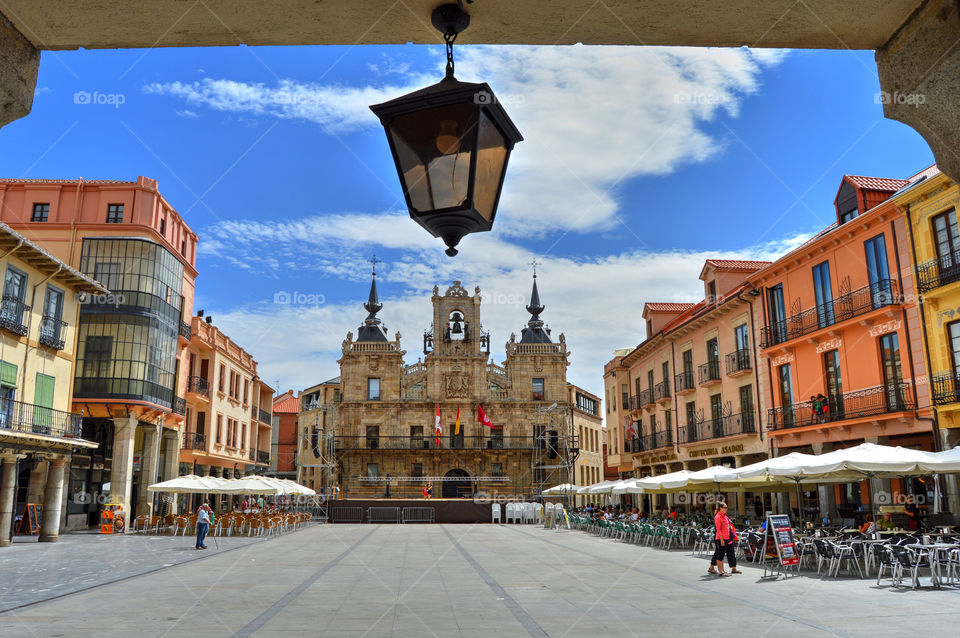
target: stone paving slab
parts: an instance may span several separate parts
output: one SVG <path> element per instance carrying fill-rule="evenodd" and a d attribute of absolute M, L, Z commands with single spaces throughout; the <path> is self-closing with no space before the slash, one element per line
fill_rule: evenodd
<path fill-rule="evenodd" d="M 745 574 L 725 579 L 705 576 L 706 560 L 686 553 L 635 546 L 574 531 L 549 531 L 529 526 L 469 525 L 402 526 L 320 525 L 267 542 L 241 544 L 226 552 L 192 560 L 0 614 L 0 636 L 142 635 L 267 636 L 576 636 L 580 635 L 649 636 L 832 636 L 914 635 L 919 627 L 926 636 L 955 634 L 959 589 L 908 591 L 876 586 L 873 580 L 808 576 L 773 582 L 760 580 L 761 569 L 743 565 Z M 93 543 L 88 546 L 102 555 L 116 547 Z M 29 553 L 10 563 L 29 562 Z M 157 556 L 175 555 L 174 546 Z M 80 540 L 75 551 L 88 551 Z M 131 543 L 129 553 L 143 552 Z"/>

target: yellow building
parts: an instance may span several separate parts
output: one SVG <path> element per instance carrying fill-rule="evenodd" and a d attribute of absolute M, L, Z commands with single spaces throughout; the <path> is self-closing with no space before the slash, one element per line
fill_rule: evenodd
<path fill-rule="evenodd" d="M 924 347 L 927 363 L 931 395 L 942 449 L 960 445 L 960 230 L 957 219 L 957 209 L 960 205 L 960 186 L 933 166 L 922 173 L 925 178 L 895 194 L 892 200 L 906 217 L 909 229 L 921 314 L 923 322 Z M 951 480 L 947 490 L 952 511 L 960 511 L 956 480 Z"/>
<path fill-rule="evenodd" d="M 584 486 L 603 481 L 602 424 L 601 399 L 579 387 L 568 383 L 569 401 L 572 407 L 573 432 L 577 437 L 579 451 L 574 464 L 574 484 Z"/>
<path fill-rule="evenodd" d="M 71 412 L 77 343 L 76 332 L 80 301 L 86 295 L 104 295 L 107 291 L 102 285 L 64 263 L 4 224 L 0 222 L 0 266 L 5 274 L 0 306 L 0 461 L 2 465 L 2 483 L 0 489 L 0 547 L 9 545 L 12 517 L 22 514 L 29 503 L 42 506 L 39 541 L 56 542 L 66 514 L 64 486 L 69 479 L 65 469 L 74 451 L 95 449 L 99 443 L 81 439 L 82 414 Z M 15 485 L 28 486 L 17 499 Z M 79 493 L 71 496 L 78 499 L 90 499 L 91 494 Z"/>

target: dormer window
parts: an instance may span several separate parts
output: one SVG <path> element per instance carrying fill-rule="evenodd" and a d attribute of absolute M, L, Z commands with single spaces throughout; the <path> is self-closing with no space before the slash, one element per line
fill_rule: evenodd
<path fill-rule="evenodd" d="M 707 298 L 706 300 L 708 304 L 715 304 L 717 301 L 717 296 L 716 281 L 710 281 L 707 285 Z"/>
<path fill-rule="evenodd" d="M 845 212 L 840 214 L 840 225 L 844 224 L 852 220 L 858 216 L 858 208 L 853 208 Z"/>

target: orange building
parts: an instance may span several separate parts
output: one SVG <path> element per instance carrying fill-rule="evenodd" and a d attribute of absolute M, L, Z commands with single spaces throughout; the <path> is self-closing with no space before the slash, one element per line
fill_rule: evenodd
<path fill-rule="evenodd" d="M 755 332 L 760 335 L 760 358 L 757 378 L 766 412 L 766 428 L 777 455 L 795 451 L 821 453 L 867 441 L 932 450 L 934 446 L 929 392 L 923 356 L 922 332 L 910 256 L 909 236 L 904 219 L 888 199 L 895 192 L 908 185 L 910 181 L 846 175 L 843 179 L 835 201 L 838 222 L 748 278 L 751 289 L 756 291 L 763 311 L 755 313 Z M 880 491 L 896 493 L 904 488 L 899 481 L 826 486 L 805 495 L 804 512 L 854 516 L 854 512 L 871 503 Z"/>
<path fill-rule="evenodd" d="M 289 390 L 273 399 L 273 411 L 274 419 L 271 461 L 269 475 L 293 480 L 297 480 L 298 424 L 300 401 L 294 394 L 293 390 Z"/>
<path fill-rule="evenodd" d="M 187 374 L 181 358 L 189 343 L 194 290 L 197 236 L 158 190 L 156 180 L 138 176 L 137 181 L 0 179 L 0 219 L 69 265 L 101 282 L 111 294 L 82 298 L 73 391 L 73 412 L 83 412 L 82 438 L 100 443 L 91 453 L 74 454 L 69 473 L 69 493 L 94 495 L 83 499 L 67 499 L 67 527 L 72 528 L 96 525 L 103 487 L 109 483 L 109 499 L 123 504 L 125 512 L 150 513 L 156 498 L 144 488 L 157 480 L 176 477 L 178 468 L 179 431 L 184 421 Z"/>

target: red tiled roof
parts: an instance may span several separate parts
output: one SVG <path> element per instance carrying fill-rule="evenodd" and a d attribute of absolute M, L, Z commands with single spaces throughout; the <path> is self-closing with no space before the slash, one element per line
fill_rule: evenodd
<path fill-rule="evenodd" d="M 928 167 L 909 177 L 908 180 L 911 183 L 915 182 L 922 178 L 926 178 L 928 179 L 940 173 L 941 172 L 936 164 L 934 164 Z"/>
<path fill-rule="evenodd" d="M 644 309 L 656 312 L 683 312 L 693 307 L 693 303 L 658 302 L 657 302 L 647 302 Z"/>
<path fill-rule="evenodd" d="M 773 263 L 766 261 L 742 260 L 707 259 L 705 263 L 718 269 L 740 271 L 753 272 Z"/>
<path fill-rule="evenodd" d="M 299 413 L 299 400 L 293 396 L 293 390 L 289 390 L 281 396 L 275 398 L 273 402 L 273 413 Z"/>
<path fill-rule="evenodd" d="M 865 176 L 849 175 L 845 175 L 844 178 L 852 183 L 856 187 L 870 190 L 881 191 L 894 192 L 898 190 L 909 183 L 909 180 L 902 179 L 882 178 Z"/>

